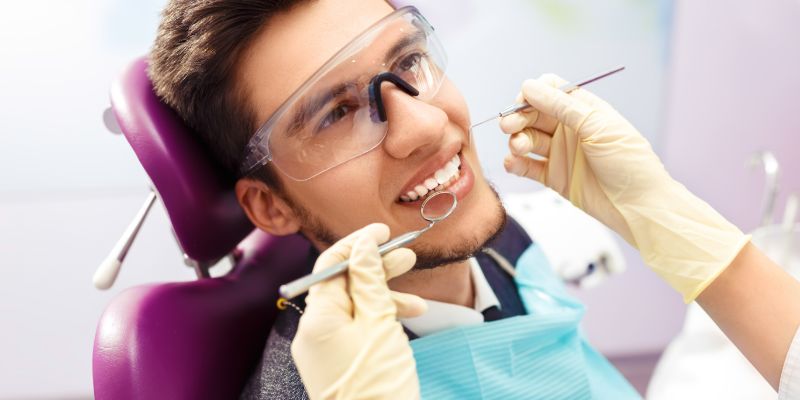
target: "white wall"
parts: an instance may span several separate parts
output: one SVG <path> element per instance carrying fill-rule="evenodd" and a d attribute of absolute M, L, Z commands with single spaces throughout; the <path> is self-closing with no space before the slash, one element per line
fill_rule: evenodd
<path fill-rule="evenodd" d="M 91 278 L 94 268 L 103 259 L 143 200 L 144 191 L 84 192 L 79 195 L 51 193 L 44 200 L 38 196 L 5 197 L 0 204 L 0 253 L 4 262 L 0 284 L 0 392 L 0 399 L 86 397 L 91 394 L 91 355 L 95 326 L 106 304 L 122 289 L 145 282 L 194 279 L 193 270 L 181 266 L 181 258 L 169 231 L 165 214 L 160 206 L 155 207 L 151 218 L 144 226 L 113 289 L 107 292 L 99 292 L 92 287 Z"/>
<path fill-rule="evenodd" d="M 183 267 L 161 206 L 154 207 L 153 218 L 144 225 L 139 242 L 135 244 L 114 290 L 100 293 L 91 287 L 92 272 L 113 245 L 146 196 L 148 183 L 124 139 L 106 132 L 100 115 L 108 103 L 109 84 L 128 61 L 148 50 L 156 28 L 162 0 L 132 1 L 73 0 L 69 1 L 5 2 L 0 18 L 0 41 L 3 45 L 0 67 L 0 253 L 2 278 L 0 288 L 0 399 L 91 397 L 91 354 L 95 325 L 106 304 L 121 289 L 145 282 L 193 278 L 192 270 Z"/>

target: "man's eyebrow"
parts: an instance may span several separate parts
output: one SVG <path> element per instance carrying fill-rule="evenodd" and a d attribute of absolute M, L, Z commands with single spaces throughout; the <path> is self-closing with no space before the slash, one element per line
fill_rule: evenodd
<path fill-rule="evenodd" d="M 386 54 L 384 58 L 387 63 L 395 58 L 407 48 L 420 42 L 426 41 L 427 37 L 426 33 L 421 30 L 417 29 L 409 34 L 408 34 L 403 37 L 392 46 Z"/>
<path fill-rule="evenodd" d="M 292 136 L 298 131 L 318 112 L 328 103 L 332 100 L 344 93 L 350 88 L 357 84 L 353 81 L 349 81 L 334 86 L 331 90 L 327 90 L 323 93 L 314 95 L 310 100 L 302 103 L 294 114 L 287 129 L 287 136 Z"/>
<path fill-rule="evenodd" d="M 348 81 L 339 84 L 321 94 L 315 95 L 309 100 L 302 103 L 292 117 L 291 122 L 287 129 L 287 136 L 293 136 L 298 131 L 318 112 L 329 102 L 344 93 L 350 88 L 357 86 L 357 81 Z M 405 35 L 392 46 L 386 53 L 384 57 L 385 62 L 390 62 L 406 49 L 418 43 L 426 40 L 427 36 L 424 31 L 416 29 L 415 31 Z"/>

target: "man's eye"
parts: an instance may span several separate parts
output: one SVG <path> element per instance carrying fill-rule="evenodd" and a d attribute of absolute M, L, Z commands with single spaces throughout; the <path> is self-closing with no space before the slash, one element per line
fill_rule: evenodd
<path fill-rule="evenodd" d="M 419 52 L 415 52 L 406 56 L 402 59 L 397 62 L 395 70 L 399 72 L 405 72 L 411 70 L 419 65 L 421 61 L 427 55 Z"/>
<path fill-rule="evenodd" d="M 318 126 L 318 131 L 323 130 L 333 125 L 339 121 L 347 116 L 347 114 L 353 111 L 353 107 L 347 104 L 339 104 L 328 113 L 320 122 Z"/>

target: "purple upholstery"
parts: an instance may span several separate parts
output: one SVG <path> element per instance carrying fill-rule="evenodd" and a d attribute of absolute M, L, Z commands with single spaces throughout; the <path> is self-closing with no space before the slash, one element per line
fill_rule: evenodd
<path fill-rule="evenodd" d="M 146 58 L 140 58 L 132 63 L 112 86 L 111 101 L 115 116 L 122 131 L 154 185 L 166 209 L 173 228 L 184 253 L 194 260 L 201 262 L 213 262 L 224 256 L 254 228 L 239 205 L 231 188 L 231 178 L 224 176 L 174 112 L 163 104 L 153 92 L 151 83 L 146 73 L 147 63 Z"/>
<path fill-rule="evenodd" d="M 300 236 L 272 237 L 252 227 L 236 202 L 231 182 L 220 174 L 174 113 L 156 98 L 146 75 L 146 61 L 140 58 L 127 69 L 112 89 L 112 103 L 120 126 L 163 200 L 180 244 L 189 256 L 201 262 L 216 260 L 238 247 L 234 270 L 224 277 L 188 282 L 157 284 L 134 287 L 119 294 L 106 309 L 97 327 L 93 356 L 94 397 L 99 400 L 162 399 L 236 399 L 260 356 L 275 315 L 278 286 L 301 275 L 310 244 Z M 165 260 L 165 267 L 183 268 L 177 260 Z"/>
<path fill-rule="evenodd" d="M 94 396 L 97 400 L 162 399 L 180 400 L 225 399 L 237 398 L 262 353 L 266 338 L 275 316 L 278 285 L 297 277 L 299 268 L 288 268 L 304 261 L 309 243 L 298 236 L 271 237 L 256 229 L 241 246 L 244 254 L 235 271 L 225 277 L 188 282 L 141 286 L 128 289 L 117 296 L 103 314 L 96 333 L 93 358 Z"/>

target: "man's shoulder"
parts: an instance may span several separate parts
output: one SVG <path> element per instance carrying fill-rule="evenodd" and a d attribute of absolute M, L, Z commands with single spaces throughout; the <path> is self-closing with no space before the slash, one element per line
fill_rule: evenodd
<path fill-rule="evenodd" d="M 514 265 L 521 254 L 531 246 L 533 242 L 531 238 L 520 224 L 509 215 L 507 215 L 505 225 L 497 237 L 490 241 L 487 245 L 509 259 L 509 260 Z"/>
<path fill-rule="evenodd" d="M 240 398 L 242 400 L 269 399 L 283 400 L 309 399 L 291 354 L 291 344 L 297 330 L 300 316 L 298 312 L 290 307 L 277 315 L 270 333 L 260 363 L 251 376 Z"/>

